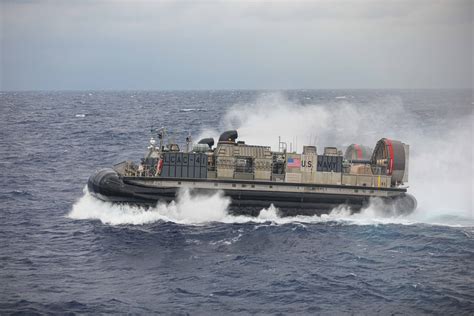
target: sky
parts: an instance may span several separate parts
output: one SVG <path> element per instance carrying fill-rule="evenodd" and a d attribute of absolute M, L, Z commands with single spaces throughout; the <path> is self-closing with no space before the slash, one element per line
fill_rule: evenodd
<path fill-rule="evenodd" d="M 161 1 L 75 0 L 62 1 L 46 0 L 1 0 L 0 42 L 1 46 L 0 90 L 122 90 L 255 89 L 283 89 L 410 88 L 473 88 L 473 0 L 456 0 L 378 1 L 366 0 L 264 1 L 210 0 L 206 1 L 176 0 Z"/>

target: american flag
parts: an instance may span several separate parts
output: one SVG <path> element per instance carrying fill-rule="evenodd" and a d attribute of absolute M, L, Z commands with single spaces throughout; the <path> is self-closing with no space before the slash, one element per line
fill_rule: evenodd
<path fill-rule="evenodd" d="M 287 159 L 287 167 L 290 168 L 299 168 L 301 165 L 301 160 L 297 158 L 291 158 L 291 157 Z"/>

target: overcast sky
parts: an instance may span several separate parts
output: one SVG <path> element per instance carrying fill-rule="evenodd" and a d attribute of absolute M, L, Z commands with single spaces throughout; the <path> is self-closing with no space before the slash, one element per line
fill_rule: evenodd
<path fill-rule="evenodd" d="M 11 1 L 1 0 L 1 90 L 151 89 L 267 89 L 324 88 L 471 88 L 473 72 L 473 0 L 367 1 L 363 0 L 333 1 L 177 1 L 78 1 Z"/>

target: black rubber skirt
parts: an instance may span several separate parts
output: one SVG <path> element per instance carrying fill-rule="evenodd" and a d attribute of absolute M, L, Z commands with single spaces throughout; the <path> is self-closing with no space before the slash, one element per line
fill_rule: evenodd
<path fill-rule="evenodd" d="M 338 207 L 344 206 L 352 212 L 357 212 L 370 204 L 370 196 L 317 193 L 285 192 L 238 190 L 220 190 L 232 200 L 229 210 L 230 214 L 257 216 L 262 208 L 267 208 L 272 205 L 279 209 L 282 216 L 308 215 L 317 215 L 326 214 Z M 176 199 L 180 188 L 169 186 L 157 187 L 143 186 L 123 181 L 113 169 L 103 169 L 90 177 L 88 183 L 88 191 L 98 199 L 114 203 L 124 203 L 138 205 L 152 206 L 160 202 L 170 202 Z M 377 207 L 382 208 L 391 213 L 411 213 L 416 207 L 416 201 L 414 197 L 405 193 L 401 193 L 395 197 L 382 199 L 382 203 L 378 203 Z M 192 189 L 191 194 L 211 195 L 216 193 L 216 189 Z"/>

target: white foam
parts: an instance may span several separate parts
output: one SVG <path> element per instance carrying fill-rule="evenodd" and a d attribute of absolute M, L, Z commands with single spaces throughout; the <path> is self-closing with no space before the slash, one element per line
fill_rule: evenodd
<path fill-rule="evenodd" d="M 117 225 L 126 224 L 138 225 L 151 223 L 159 221 L 170 221 L 185 224 L 199 224 L 217 221 L 222 221 L 228 216 L 226 211 L 229 204 L 230 200 L 222 195 L 222 192 L 217 192 L 212 196 L 196 195 L 191 196 L 189 190 L 182 190 L 179 192 L 178 199 L 168 204 L 164 203 L 160 203 L 156 206 L 152 208 L 147 208 L 135 206 L 115 204 L 104 202 L 94 198 L 85 188 L 83 197 L 76 202 L 68 216 L 73 219 L 92 219 L 99 220 L 105 224 Z"/>
<path fill-rule="evenodd" d="M 168 204 L 162 203 L 152 208 L 146 208 L 127 205 L 119 205 L 101 201 L 91 196 L 85 187 L 83 196 L 76 202 L 68 215 L 70 219 L 85 220 L 100 220 L 103 224 L 116 225 L 142 225 L 162 221 L 190 225 L 202 225 L 214 222 L 227 223 L 249 223 L 279 225 L 294 223 L 316 223 L 337 222 L 349 225 L 364 225 L 397 224 L 409 225 L 419 223 L 464 227 L 462 226 L 474 227 L 474 222 L 462 218 L 452 219 L 449 223 L 439 218 L 427 218 L 416 212 L 408 216 L 397 215 L 391 212 L 381 212 L 378 203 L 373 203 L 367 208 L 358 213 L 352 214 L 348 208 L 340 207 L 333 210 L 328 214 L 308 216 L 280 217 L 278 209 L 273 206 L 261 210 L 257 217 L 229 215 L 227 211 L 230 202 L 229 198 L 223 196 L 222 192 L 217 192 L 213 195 L 195 195 L 184 189 L 180 191 L 176 202 L 172 202 Z"/>

